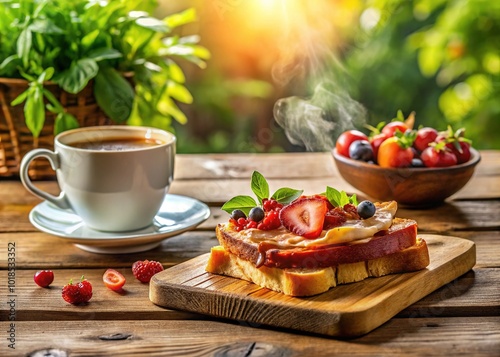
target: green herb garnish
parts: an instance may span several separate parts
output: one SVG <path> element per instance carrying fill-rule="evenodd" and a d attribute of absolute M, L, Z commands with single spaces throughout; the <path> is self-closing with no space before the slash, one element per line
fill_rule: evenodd
<path fill-rule="evenodd" d="M 359 205 L 358 204 L 357 198 L 355 194 L 349 197 L 345 191 L 339 191 L 334 188 L 327 186 L 326 191 L 326 196 L 328 200 L 333 206 L 337 207 L 341 207 L 341 208 L 347 204 Z"/>
<path fill-rule="evenodd" d="M 251 188 L 259 203 L 256 202 L 252 197 L 244 195 L 240 195 L 232 198 L 225 203 L 221 208 L 223 210 L 231 214 L 233 210 L 238 209 L 242 210 L 247 216 L 252 208 L 262 204 L 264 199 L 274 199 L 279 203 L 284 205 L 293 201 L 302 195 L 303 191 L 285 187 L 279 189 L 270 197 L 269 184 L 263 175 L 257 171 L 252 172 Z"/>

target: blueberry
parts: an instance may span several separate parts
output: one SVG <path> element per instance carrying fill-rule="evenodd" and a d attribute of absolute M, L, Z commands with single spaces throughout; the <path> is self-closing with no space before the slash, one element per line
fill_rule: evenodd
<path fill-rule="evenodd" d="M 260 207 L 253 207 L 249 213 L 249 219 L 255 222 L 259 222 L 263 219 L 264 219 L 265 214 L 264 210 Z"/>
<path fill-rule="evenodd" d="M 239 218 L 243 218 L 246 219 L 246 215 L 245 214 L 242 210 L 237 209 L 232 211 L 231 218 L 237 221 Z"/>
<path fill-rule="evenodd" d="M 360 202 L 357 208 L 357 211 L 361 218 L 366 219 L 372 217 L 375 213 L 376 209 L 374 204 L 370 201 L 366 200 L 361 202 Z"/>
<path fill-rule="evenodd" d="M 411 167 L 425 167 L 425 166 L 422 160 L 418 158 L 413 158 L 415 159 L 412 159 L 411 163 Z"/>
<path fill-rule="evenodd" d="M 373 160 L 374 156 L 373 149 L 370 143 L 366 140 L 357 140 L 352 143 L 349 147 L 349 154 L 350 158 L 367 162 Z"/>

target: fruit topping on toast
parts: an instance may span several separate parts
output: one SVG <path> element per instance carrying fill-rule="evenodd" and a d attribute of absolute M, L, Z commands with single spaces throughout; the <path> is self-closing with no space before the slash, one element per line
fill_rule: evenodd
<path fill-rule="evenodd" d="M 269 185 L 261 173 L 255 171 L 252 176 L 252 189 L 257 197 L 257 201 L 249 196 L 237 196 L 228 201 L 221 208 L 231 214 L 227 227 L 238 232 L 241 239 L 258 243 L 271 240 L 282 248 L 307 247 L 345 243 L 368 238 L 380 231 L 388 229 L 391 225 L 397 209 L 397 203 L 393 201 L 374 204 L 368 201 L 363 201 L 359 206 L 355 195 L 349 196 L 343 191 L 339 191 L 331 187 L 327 187 L 325 193 L 308 196 L 302 195 L 303 191 L 289 188 L 280 188 L 269 198 Z"/>

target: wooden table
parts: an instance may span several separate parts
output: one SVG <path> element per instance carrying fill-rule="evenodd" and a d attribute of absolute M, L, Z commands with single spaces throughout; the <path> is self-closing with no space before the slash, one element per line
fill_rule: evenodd
<path fill-rule="evenodd" d="M 195 230 L 163 241 L 160 247 L 147 252 L 121 255 L 102 255 L 85 252 L 59 238 L 36 231 L 28 220 L 28 213 L 40 201 L 25 190 L 18 181 L 6 180 L 0 182 L 0 238 L 1 290 L 0 355 L 92 356 L 143 355 L 169 356 L 190 355 L 265 356 L 334 355 L 435 355 L 500 356 L 500 151 L 482 151 L 482 160 L 473 178 L 466 187 L 444 204 L 432 209 L 399 209 L 398 216 L 417 219 L 420 232 L 447 235 L 470 239 L 476 243 L 477 262 L 474 269 L 409 307 L 377 329 L 359 338 L 344 340 L 256 326 L 243 322 L 220 320 L 195 314 L 169 310 L 153 305 L 148 298 L 148 285 L 140 283 L 132 277 L 131 266 L 134 261 L 147 258 L 161 261 L 166 268 L 207 252 L 216 242 L 214 231 L 215 224 L 228 218 L 219 208 L 224 201 L 237 194 L 250 194 L 249 178 L 253 170 L 259 170 L 268 180 L 272 190 L 284 186 L 305 189 L 306 194 L 321 192 L 328 185 L 351 192 L 357 192 L 341 179 L 328 153 L 193 155 L 178 155 L 174 182 L 170 192 L 196 198 L 211 206 L 211 217 Z M 89 304 L 81 306 L 68 305 L 61 297 L 60 290 L 70 278 L 77 279 L 82 275 L 94 283 L 94 295 Z M 120 271 L 127 277 L 126 292 L 118 295 L 101 284 L 103 271 L 111 267 Z M 33 281 L 34 272 L 41 269 L 54 269 L 56 278 L 50 289 L 38 288 Z M 38 185 L 54 193 L 59 192 L 55 182 L 39 182 Z"/>

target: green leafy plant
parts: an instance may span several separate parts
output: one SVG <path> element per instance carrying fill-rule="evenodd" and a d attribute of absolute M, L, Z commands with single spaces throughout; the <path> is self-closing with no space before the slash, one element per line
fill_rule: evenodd
<path fill-rule="evenodd" d="M 492 149 L 500 147 L 498 132 L 500 128 L 498 97 L 500 93 L 500 55 L 498 49 L 500 38 L 500 1 L 430 0 L 415 1 L 397 0 L 382 0 L 373 2 L 364 2 L 359 10 L 359 14 L 375 13 L 378 20 L 375 26 L 368 28 L 350 26 L 353 44 L 345 47 L 346 68 L 352 76 L 357 88 L 353 96 L 365 106 L 370 114 L 370 123 L 376 123 L 392 117 L 392 112 L 398 107 L 417 112 L 418 124 L 442 129 L 449 125 L 464 127 L 478 149 Z"/>
<path fill-rule="evenodd" d="M 92 81 L 94 95 L 98 104 L 107 116 L 115 122 L 154 126 L 170 130 L 173 120 L 184 124 L 187 119 L 176 102 L 191 104 L 194 99 L 184 85 L 185 81 L 184 72 L 175 60 L 181 58 L 204 68 L 210 55 L 207 49 L 199 45 L 199 36 L 180 37 L 172 32 L 175 28 L 196 21 L 194 8 L 170 15 L 161 20 L 151 16 L 145 9 L 154 8 L 154 0 L 120 0 L 106 1 L 84 0 L 1 0 L 0 12 L 0 76 L 10 78 L 25 78 L 29 83 L 29 88 L 13 101 L 11 105 L 23 104 L 27 128 L 37 137 L 44 125 L 46 109 L 56 114 L 55 133 L 77 126 L 77 121 L 71 114 L 67 113 L 54 95 L 43 86 L 50 80 L 69 93 L 78 94 Z"/>

